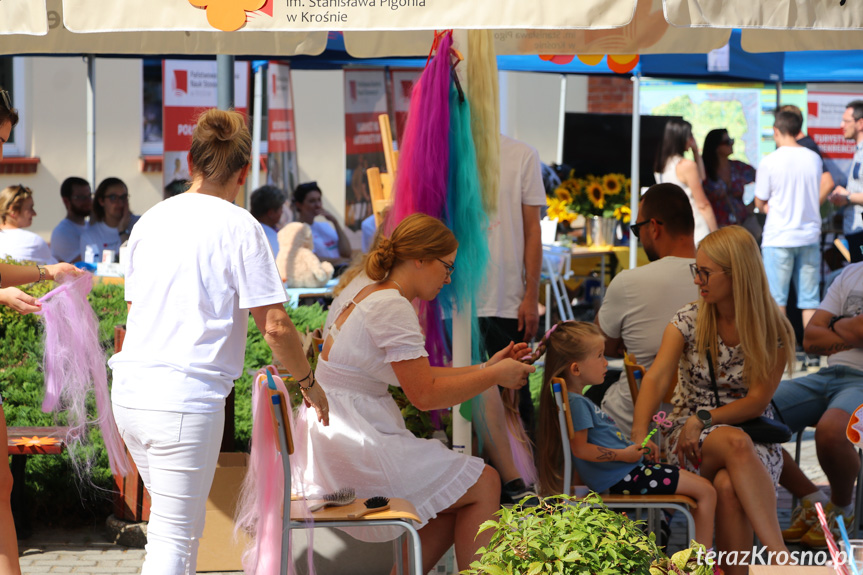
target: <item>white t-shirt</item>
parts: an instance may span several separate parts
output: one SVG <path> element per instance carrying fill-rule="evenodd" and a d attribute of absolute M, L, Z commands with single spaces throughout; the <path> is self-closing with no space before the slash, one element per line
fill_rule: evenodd
<path fill-rule="evenodd" d="M 667 256 L 644 266 L 621 272 L 610 283 L 598 314 L 599 326 L 609 338 L 622 338 L 628 352 L 634 355 L 639 364 L 648 369 L 654 361 L 665 329 L 679 309 L 698 298 L 698 290 L 694 284 L 689 267 L 695 259 Z M 633 415 L 633 403 L 624 371 L 619 380 L 609 388 L 603 398 L 602 407 L 627 434 L 631 430 Z"/>
<path fill-rule="evenodd" d="M 57 261 L 70 262 L 82 256 L 80 242 L 81 236 L 88 224 L 78 224 L 65 217 L 52 231 L 50 247 L 52 254 Z"/>
<path fill-rule="evenodd" d="M 524 231 L 522 205 L 543 206 L 547 202 L 541 174 L 541 164 L 537 150 L 529 145 L 501 135 L 500 159 L 501 173 L 497 214 L 489 214 L 488 240 L 490 255 L 487 281 L 477 296 L 477 317 L 518 318 L 518 310 L 525 292 L 524 273 Z"/>
<path fill-rule="evenodd" d="M 218 411 L 242 371 L 250 308 L 284 302 L 287 298 L 263 230 L 249 212 L 217 197 L 196 193 L 185 193 L 156 205 L 141 218 L 129 241 L 129 260 L 125 278 L 126 298 L 131 304 L 123 350 L 111 358 L 109 365 L 114 370 L 113 403 L 129 408 L 200 413 Z"/>
<path fill-rule="evenodd" d="M 336 259 L 340 258 L 339 247 L 339 240 L 338 235 L 335 229 L 329 222 L 315 221 L 310 226 L 312 230 L 314 246 L 313 251 L 319 258 Z"/>
<path fill-rule="evenodd" d="M 103 222 L 90 222 L 86 229 L 82 231 L 80 241 L 80 251 L 83 259 L 88 245 L 92 247 L 95 262 L 102 262 L 102 252 L 105 250 L 113 250 L 117 252 L 123 242 L 120 237 L 120 231 L 107 225 Z M 142 216 L 132 215 L 129 228 L 132 229 Z"/>
<path fill-rule="evenodd" d="M 18 261 L 32 261 L 40 265 L 57 263 L 47 243 L 38 235 L 25 229 L 16 229 L 0 230 L 0 257 L 10 257 Z"/>
<path fill-rule="evenodd" d="M 818 309 L 826 311 L 832 315 L 854 316 L 863 313 L 863 262 L 858 262 L 845 267 L 842 272 L 832 283 Z M 863 371 L 863 349 L 855 348 L 828 356 L 827 361 L 828 366 L 841 365 Z"/>
<path fill-rule="evenodd" d="M 822 161 L 818 154 L 802 146 L 781 146 L 761 160 L 756 172 L 756 183 L 755 196 L 759 199 L 769 202 L 767 216 L 762 235 L 762 247 L 798 247 L 816 244 L 820 241 L 821 223 L 819 195 Z"/>

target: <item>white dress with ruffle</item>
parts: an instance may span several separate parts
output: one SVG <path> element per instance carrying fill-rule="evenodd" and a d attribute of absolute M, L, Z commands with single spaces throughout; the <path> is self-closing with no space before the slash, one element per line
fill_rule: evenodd
<path fill-rule="evenodd" d="M 358 498 L 381 495 L 407 499 L 416 507 L 422 526 L 458 500 L 479 478 L 485 464 L 481 459 L 454 452 L 439 441 L 416 438 L 405 426 L 400 410 L 388 392 L 388 385 L 399 386 L 391 363 L 427 356 L 422 333 L 414 307 L 394 289 L 385 289 L 371 293 L 361 300 L 339 328 L 333 326 L 328 333 L 334 338 L 326 360 L 319 358 L 315 374 L 326 393 L 329 406 L 329 427 L 317 422 L 313 411 L 301 406 L 296 429 L 296 442 L 300 442 L 295 456 L 301 469 L 303 494 L 312 500 L 345 487 L 354 487 Z M 383 541 L 395 538 L 399 533 L 390 529 L 364 529 L 353 536 L 368 541 Z M 340 314 L 353 300 L 331 313 Z"/>

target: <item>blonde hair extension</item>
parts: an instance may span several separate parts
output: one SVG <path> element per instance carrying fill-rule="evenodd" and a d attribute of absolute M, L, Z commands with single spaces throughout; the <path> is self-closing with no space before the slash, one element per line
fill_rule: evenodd
<path fill-rule="evenodd" d="M 493 30 L 468 30 L 468 86 L 467 95 L 470 107 L 471 119 L 471 130 L 475 146 L 483 206 L 488 214 L 497 212 L 498 194 L 500 183 L 500 118 L 498 72 L 494 45 Z"/>

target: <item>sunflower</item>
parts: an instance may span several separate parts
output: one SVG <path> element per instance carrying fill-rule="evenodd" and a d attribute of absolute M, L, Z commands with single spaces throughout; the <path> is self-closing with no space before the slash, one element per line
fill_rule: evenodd
<path fill-rule="evenodd" d="M 615 174 L 608 174 L 602 177 L 602 185 L 605 195 L 612 196 L 619 194 L 622 190 L 621 179 L 619 175 Z"/>
<path fill-rule="evenodd" d="M 548 208 L 547 215 L 549 219 L 561 221 L 566 213 L 566 209 L 565 205 L 561 200 L 554 198 L 547 198 L 547 204 Z"/>
<path fill-rule="evenodd" d="M 601 183 L 596 180 L 592 180 L 586 186 L 585 191 L 591 203 L 598 209 L 603 209 L 605 204 L 605 192 Z"/>
<path fill-rule="evenodd" d="M 556 198 L 567 204 L 572 202 L 572 195 L 569 190 L 567 186 L 561 185 L 555 189 L 554 194 Z"/>
<path fill-rule="evenodd" d="M 626 224 L 630 223 L 631 219 L 631 211 L 628 206 L 622 205 L 615 209 L 614 213 L 614 217 L 619 220 Z"/>

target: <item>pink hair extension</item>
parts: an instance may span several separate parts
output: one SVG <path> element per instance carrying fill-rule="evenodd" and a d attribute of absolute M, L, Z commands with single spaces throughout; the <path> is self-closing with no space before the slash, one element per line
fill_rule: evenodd
<path fill-rule="evenodd" d="M 282 556 L 282 511 L 284 505 L 290 506 L 290 493 L 286 500 L 284 475 L 278 438 L 271 414 L 271 400 L 267 388 L 266 370 L 262 369 L 257 373 L 252 389 L 252 406 L 253 424 L 249 467 L 241 489 L 236 510 L 235 533 L 244 530 L 251 535 L 252 543 L 244 552 L 242 561 L 245 573 L 257 575 L 279 575 Z M 289 394 L 275 367 L 271 365 L 266 368 L 275 375 L 274 380 L 278 389 L 288 398 Z M 314 575 L 313 555 L 310 532 L 307 556 L 309 574 Z M 300 471 L 292 468 L 293 483 L 299 487 Z M 288 556 L 288 572 L 294 573 L 292 557 Z M 293 422 L 288 420 L 287 424 L 293 429 Z"/>
<path fill-rule="evenodd" d="M 506 426 L 510 449 L 513 457 L 513 462 L 520 476 L 528 486 L 538 482 L 538 472 L 536 468 L 532 444 L 526 433 L 517 408 L 518 401 L 514 390 L 506 389 L 505 392 L 511 395 L 508 401 L 504 402 L 505 406 L 510 405 L 516 405 L 515 409 L 505 409 Z"/>
<path fill-rule="evenodd" d="M 388 223 L 394 229 L 403 218 L 413 213 L 420 212 L 443 219 L 446 213 L 449 152 L 449 90 L 451 79 L 450 49 L 452 45 L 452 35 L 446 32 L 440 39 L 436 53 L 416 83 L 412 93 L 409 116 L 402 141 L 394 191 L 393 205 Z"/>
<path fill-rule="evenodd" d="M 471 113 L 471 129 L 476 151 L 483 206 L 487 213 L 491 214 L 497 212 L 498 194 L 500 179 L 500 118 L 498 72 L 492 30 L 468 30 L 468 57 L 467 64 L 469 90 L 467 94 Z"/>
<path fill-rule="evenodd" d="M 86 442 L 88 427 L 87 399 L 91 389 L 95 395 L 97 410 L 96 422 L 101 430 L 112 471 L 116 475 L 126 475 L 130 469 L 124 445 L 114 420 L 108 387 L 105 354 L 99 343 L 97 318 L 86 298 L 92 288 L 92 275 L 85 274 L 64 283 L 41 298 L 42 309 L 38 312 L 44 324 L 44 358 L 45 392 L 42 408 L 45 413 L 64 410 L 70 427 L 66 441 L 71 445 Z M 81 461 L 76 457 L 70 457 L 82 478 L 89 470 L 92 461 Z M 83 450 L 70 449 L 70 453 L 83 453 Z"/>

